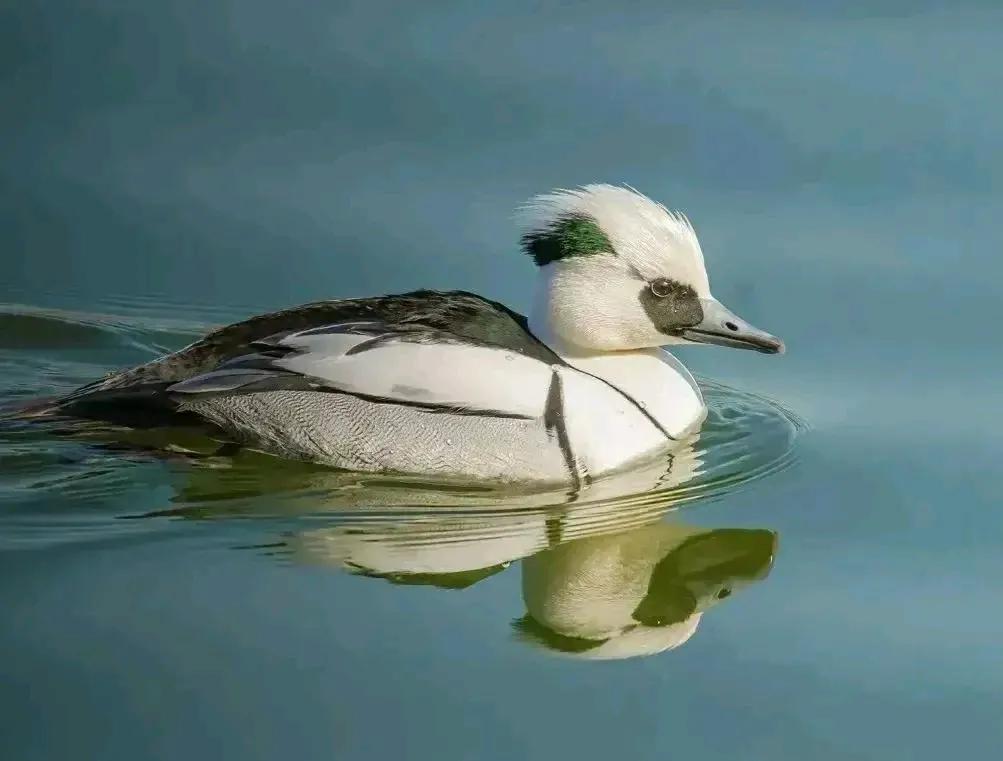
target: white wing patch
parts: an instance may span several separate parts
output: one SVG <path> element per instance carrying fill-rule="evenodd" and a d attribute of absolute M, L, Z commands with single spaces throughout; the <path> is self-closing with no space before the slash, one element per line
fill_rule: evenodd
<path fill-rule="evenodd" d="M 226 362 L 219 369 L 171 387 L 173 393 L 219 392 L 232 381 L 234 391 L 254 389 L 246 374 L 257 372 L 260 379 L 280 378 L 290 373 L 329 388 L 375 399 L 453 409 L 459 412 L 484 412 L 516 417 L 535 418 L 543 415 L 552 372 L 548 364 L 505 348 L 465 342 L 444 334 L 426 337 L 392 329 L 378 334 L 367 327 L 352 333 L 353 326 L 343 325 L 310 330 L 260 342 L 265 348 L 292 350 L 284 355 L 272 358 L 255 355 Z"/>
<path fill-rule="evenodd" d="M 447 344 L 426 344 L 392 339 L 381 341 L 377 346 L 354 353 L 349 352 L 371 336 L 323 335 L 311 340 L 308 351 L 276 360 L 277 367 L 322 379 L 338 388 L 355 393 L 467 410 L 489 410 L 528 417 L 537 417 L 543 414 L 551 373 L 550 367 L 541 362 L 506 349 L 459 343 Z M 347 337 L 361 339 L 345 349 Z"/>

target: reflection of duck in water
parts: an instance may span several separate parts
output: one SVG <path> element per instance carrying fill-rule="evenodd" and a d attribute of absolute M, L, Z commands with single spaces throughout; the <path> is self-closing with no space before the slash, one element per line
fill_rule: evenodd
<path fill-rule="evenodd" d="M 523 638 L 555 651 L 591 658 L 620 658 L 658 653 L 681 645 L 694 634 L 704 611 L 753 581 L 765 578 L 771 568 L 776 545 L 776 534 L 767 530 L 707 529 L 662 522 L 619 533 L 589 537 L 563 544 L 525 559 L 522 564 L 523 598 L 529 613 L 515 624 Z"/>
<path fill-rule="evenodd" d="M 326 492 L 323 505 L 326 510 L 350 510 L 341 514 L 337 525 L 301 532 L 287 539 L 289 548 L 300 560 L 336 565 L 353 572 L 403 583 L 426 583 L 448 586 L 466 585 L 461 580 L 477 580 L 531 554 L 583 536 L 620 531 L 655 521 L 685 496 L 680 487 L 701 473 L 701 461 L 693 436 L 672 455 L 589 485 L 571 502 L 567 490 L 518 494 L 486 491 L 462 492 L 409 488 L 388 482 Z M 391 515 L 369 512 L 372 508 L 393 510 Z"/>
<path fill-rule="evenodd" d="M 522 559 L 523 593 L 527 614 L 515 623 L 521 639 L 557 651 L 592 658 L 617 658 L 656 653 L 682 644 L 693 634 L 704 611 L 748 583 L 765 577 L 771 566 L 777 536 L 768 530 L 706 529 L 659 521 L 681 493 L 670 488 L 647 500 L 608 494 L 605 500 L 519 507 L 460 513 L 418 511 L 375 520 L 361 514 L 338 525 L 302 532 L 287 538 L 287 548 L 301 561 L 334 565 L 353 573 L 385 579 L 394 583 L 466 588 L 506 568 L 511 562 Z M 647 489 L 659 475 L 664 486 L 677 488 L 697 474 L 700 462 L 691 446 L 676 455 L 671 468 L 650 468 Z"/>
<path fill-rule="evenodd" d="M 771 568 L 776 547 L 776 533 L 753 529 L 704 529 L 672 522 L 656 521 L 624 530 L 611 514 L 609 521 L 588 525 L 597 514 L 577 515 L 572 507 L 563 517 L 496 515 L 460 520 L 414 519 L 375 528 L 364 524 L 305 532 L 291 539 L 294 552 L 302 560 L 335 564 L 351 572 L 385 579 L 395 583 L 465 588 L 505 569 L 511 561 L 522 558 L 522 591 L 527 614 L 514 623 L 521 639 L 557 652 L 602 660 L 652 654 L 680 646 L 694 634 L 703 612 L 751 582 L 765 578 Z M 626 517 L 627 526 L 639 516 Z"/>

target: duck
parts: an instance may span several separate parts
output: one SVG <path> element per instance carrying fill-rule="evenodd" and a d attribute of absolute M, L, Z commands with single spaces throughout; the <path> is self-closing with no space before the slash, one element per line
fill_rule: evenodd
<path fill-rule="evenodd" d="M 140 428 L 189 425 L 201 426 L 226 447 L 244 447 L 274 456 L 358 472 L 412 475 L 431 479 L 582 486 L 671 450 L 698 429 L 708 413 L 698 383 L 669 349 L 689 344 L 711 344 L 778 355 L 784 351 L 783 341 L 741 319 L 712 296 L 700 243 L 689 219 L 627 186 L 594 184 L 537 195 L 518 210 L 521 249 L 537 267 L 528 317 L 496 301 L 465 291 L 420 290 L 402 294 L 319 301 L 256 316 L 214 330 L 190 345 L 141 365 L 110 374 L 47 404 L 41 413 Z"/>

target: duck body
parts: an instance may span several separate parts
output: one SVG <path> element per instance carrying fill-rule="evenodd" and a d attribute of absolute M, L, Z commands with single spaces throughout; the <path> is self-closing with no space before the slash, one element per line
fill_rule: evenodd
<path fill-rule="evenodd" d="M 86 386 L 59 402 L 61 414 L 162 423 L 193 421 L 208 425 L 230 441 L 279 456 L 353 470 L 492 480 L 582 483 L 670 447 L 703 419 L 705 412 L 698 388 L 673 359 L 643 352 L 623 357 L 613 378 L 597 357 L 560 354 L 534 335 L 526 318 L 495 302 L 467 292 L 418 291 L 402 295 L 320 302 L 255 317 L 223 328 L 174 353 Z M 636 379 L 644 377 L 654 389 L 674 388 L 677 394 L 675 414 L 666 414 L 664 393 L 648 399 Z"/>
<path fill-rule="evenodd" d="M 710 343 L 771 353 L 783 351 L 782 341 L 742 321 L 711 296 L 702 251 L 689 221 L 630 188 L 592 185 L 535 197 L 524 209 L 523 249 L 537 265 L 536 292 L 529 318 L 472 293 L 421 291 L 392 296 L 319 302 L 259 316 L 220 329 L 182 350 L 88 385 L 57 402 L 52 412 L 143 425 L 188 421 L 211 426 L 222 438 L 276 455 L 353 470 L 506 481 L 582 484 L 674 446 L 700 425 L 706 414 L 700 391 L 689 372 L 665 348 L 672 345 Z"/>

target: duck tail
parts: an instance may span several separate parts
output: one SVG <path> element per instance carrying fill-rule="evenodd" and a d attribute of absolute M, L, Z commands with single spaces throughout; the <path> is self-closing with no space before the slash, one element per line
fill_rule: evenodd
<path fill-rule="evenodd" d="M 17 402 L 0 406 L 0 421 L 7 421 L 30 420 L 44 418 L 50 418 L 58 416 L 60 407 L 59 397 L 53 396 L 33 400 L 26 402 Z"/>

